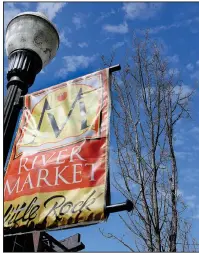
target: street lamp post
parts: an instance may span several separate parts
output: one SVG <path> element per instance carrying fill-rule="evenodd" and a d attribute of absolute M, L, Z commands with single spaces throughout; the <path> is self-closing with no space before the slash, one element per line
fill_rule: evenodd
<path fill-rule="evenodd" d="M 11 20 L 7 26 L 5 40 L 6 53 L 8 57 L 9 65 L 7 75 L 7 95 L 4 102 L 4 167 L 7 158 L 18 117 L 23 104 L 22 96 L 28 93 L 28 88 L 33 84 L 36 76 L 53 58 L 56 54 L 59 44 L 59 36 L 57 31 L 53 24 L 43 14 L 36 12 L 25 12 L 18 15 Z M 4 251 L 15 251 L 15 244 L 18 240 L 18 236 L 11 237 L 4 240 Z M 19 240 L 32 244 L 32 234 L 19 236 Z M 26 250 L 32 247 L 30 245 Z"/>
<path fill-rule="evenodd" d="M 7 77 L 8 82 L 7 85 L 7 95 L 4 104 L 4 166 L 6 161 L 14 131 L 22 104 L 21 101 L 21 97 L 27 93 L 29 88 L 34 82 L 35 76 L 55 57 L 59 44 L 59 35 L 54 25 L 48 20 L 46 16 L 41 13 L 35 12 L 25 12 L 18 15 L 11 20 L 7 26 L 5 40 L 6 52 L 9 62 Z"/>

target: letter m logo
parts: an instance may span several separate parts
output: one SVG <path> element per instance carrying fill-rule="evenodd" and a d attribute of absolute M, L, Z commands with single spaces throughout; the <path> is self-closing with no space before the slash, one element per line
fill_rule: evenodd
<path fill-rule="evenodd" d="M 24 134 L 19 143 L 19 146 L 30 147 L 40 146 L 45 149 L 51 147 L 74 143 L 86 138 L 99 138 L 99 132 L 101 113 L 101 106 L 102 89 L 94 89 L 92 86 L 80 85 L 69 85 L 53 90 L 46 95 L 44 91 L 43 95 L 40 94 L 39 98 L 30 96 L 30 100 L 38 100 L 32 111 L 28 111 L 28 116 L 26 116 L 26 125 L 24 128 Z"/>

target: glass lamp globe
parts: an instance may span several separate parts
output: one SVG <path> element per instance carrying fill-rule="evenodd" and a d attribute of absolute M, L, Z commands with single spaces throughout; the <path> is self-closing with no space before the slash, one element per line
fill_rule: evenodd
<path fill-rule="evenodd" d="M 9 23 L 6 30 L 5 43 L 7 56 L 9 57 L 12 52 L 23 49 L 29 50 L 35 52 L 40 58 L 42 62 L 42 68 L 46 66 L 55 56 L 59 46 L 59 36 L 57 31 L 55 27 L 47 18 L 44 14 L 37 12 L 25 12 L 21 13 L 12 19 Z"/>

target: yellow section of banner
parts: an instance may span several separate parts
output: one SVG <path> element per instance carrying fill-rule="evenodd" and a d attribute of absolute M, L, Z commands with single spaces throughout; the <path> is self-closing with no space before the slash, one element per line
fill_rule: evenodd
<path fill-rule="evenodd" d="M 105 193 L 104 184 L 99 186 L 90 188 L 77 189 L 68 191 L 62 191 L 51 193 L 38 193 L 31 195 L 27 198 L 27 196 L 23 196 L 18 198 L 13 201 L 8 201 L 4 203 L 4 228 L 24 228 L 32 230 L 35 229 L 43 229 L 52 228 L 60 226 L 75 225 L 77 223 L 89 222 L 94 221 L 99 221 L 104 219 Z"/>
<path fill-rule="evenodd" d="M 102 88 L 93 88 L 87 85 L 70 85 L 54 90 L 49 93 L 39 97 L 30 95 L 31 99 L 39 102 L 34 107 L 32 111 L 28 110 L 26 117 L 29 117 L 28 122 L 25 128 L 24 135 L 17 147 L 19 146 L 28 147 L 37 147 L 43 145 L 49 146 L 48 143 L 54 143 L 60 142 L 64 144 L 75 142 L 85 137 L 95 138 L 99 137 L 99 125 L 101 98 Z"/>

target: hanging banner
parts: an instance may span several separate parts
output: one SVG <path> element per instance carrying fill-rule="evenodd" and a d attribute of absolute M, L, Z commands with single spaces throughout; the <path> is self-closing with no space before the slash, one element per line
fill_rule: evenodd
<path fill-rule="evenodd" d="M 10 234 L 23 233 L 29 231 L 51 229 L 61 229 L 76 226 L 93 224 L 106 219 L 105 212 L 105 206 L 107 205 L 108 159 L 108 138 L 110 111 L 109 68 L 93 73 L 25 96 L 24 107 L 20 123 L 4 179 L 4 234 Z"/>

